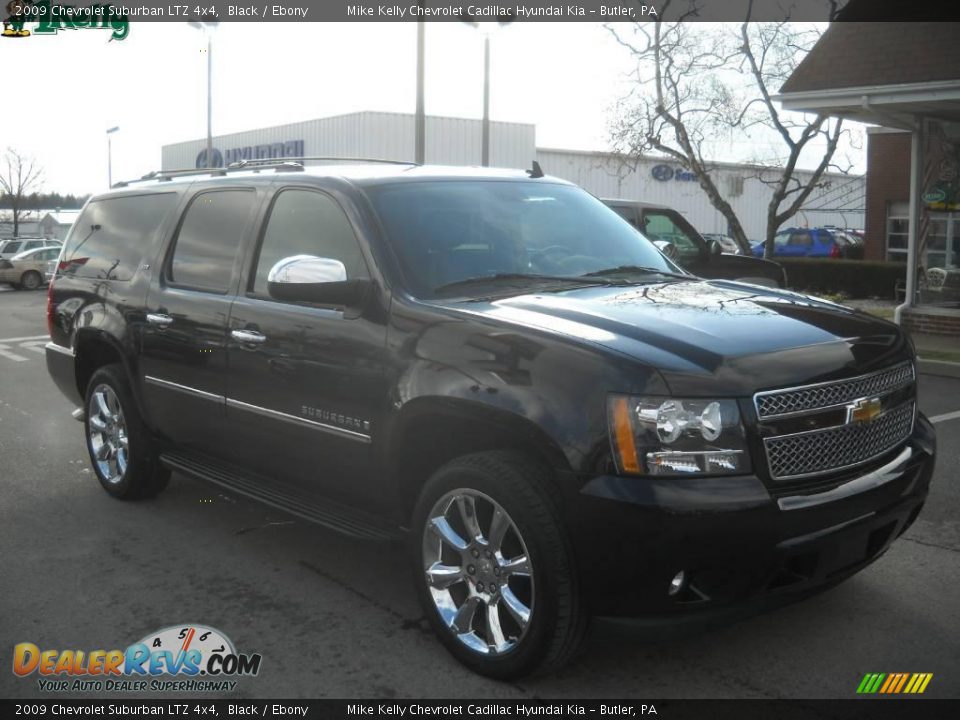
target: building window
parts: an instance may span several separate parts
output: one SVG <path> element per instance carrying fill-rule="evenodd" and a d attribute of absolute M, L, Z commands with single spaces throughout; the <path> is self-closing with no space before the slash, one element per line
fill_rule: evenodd
<path fill-rule="evenodd" d="M 928 219 L 925 255 L 918 264 L 925 269 L 935 267 L 948 268 L 957 266 L 960 261 L 960 217 L 957 213 L 945 212 L 930 212 Z M 905 202 L 896 202 L 888 204 L 887 229 L 887 261 L 906 262 L 907 256 L 909 225 L 909 204 Z"/>
<path fill-rule="evenodd" d="M 906 262 L 909 232 L 909 202 L 893 202 L 888 204 L 887 215 L 886 242 L 887 249 L 886 256 L 887 261 Z"/>

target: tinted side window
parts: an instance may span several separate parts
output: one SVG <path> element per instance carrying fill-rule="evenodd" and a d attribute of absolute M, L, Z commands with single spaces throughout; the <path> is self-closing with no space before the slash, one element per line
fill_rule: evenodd
<path fill-rule="evenodd" d="M 248 223 L 253 210 L 256 194 L 251 190 L 226 190 L 201 193 L 192 200 L 182 220 L 167 273 L 167 281 L 177 284 L 214 292 L 226 292 L 229 287 L 235 261 Z"/>
<path fill-rule="evenodd" d="M 790 236 L 789 245 L 809 247 L 812 246 L 813 242 L 810 233 L 805 231 L 803 232 L 795 232 Z"/>
<path fill-rule="evenodd" d="M 645 223 L 644 231 L 649 240 L 662 240 L 670 242 L 676 247 L 681 263 L 696 261 L 699 257 L 700 251 L 696 241 L 666 213 L 651 211 L 645 211 L 644 216 Z"/>
<path fill-rule="evenodd" d="M 287 257 L 303 254 L 338 260 L 344 264 L 348 279 L 369 277 L 358 241 L 344 212 L 333 199 L 322 193 L 306 190 L 293 189 L 282 191 L 276 198 L 267 223 L 251 288 L 256 294 L 267 296 L 267 278 L 272 267 L 279 261 Z"/>
<path fill-rule="evenodd" d="M 125 281 L 130 279 L 140 263 L 151 239 L 176 201 L 176 193 L 158 193 L 105 199 L 90 202 L 71 230 L 61 265 L 61 273 L 78 277 L 106 279 Z"/>
<path fill-rule="evenodd" d="M 21 251 L 21 242 L 11 242 L 4 246 L 3 251 L 5 253 L 15 254 Z"/>

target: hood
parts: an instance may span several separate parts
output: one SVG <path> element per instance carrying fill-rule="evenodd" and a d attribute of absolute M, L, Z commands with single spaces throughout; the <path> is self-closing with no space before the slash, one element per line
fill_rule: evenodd
<path fill-rule="evenodd" d="M 741 396 L 766 389 L 830 380 L 867 372 L 913 356 L 907 340 L 895 325 L 843 306 L 791 292 L 733 282 L 696 280 L 621 287 L 590 287 L 515 296 L 498 300 L 451 304 L 447 305 L 496 320 L 563 334 L 603 346 L 658 370 L 674 394 Z"/>

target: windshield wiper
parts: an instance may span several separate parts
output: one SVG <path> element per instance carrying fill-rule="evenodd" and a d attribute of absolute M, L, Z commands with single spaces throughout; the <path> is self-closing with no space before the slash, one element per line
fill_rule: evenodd
<path fill-rule="evenodd" d="M 473 277 L 444 284 L 434 289 L 434 292 L 443 292 L 460 287 L 468 287 L 472 285 L 482 285 L 515 281 L 562 283 L 569 283 L 585 285 L 608 285 L 617 283 L 608 279 L 595 278 L 582 275 L 578 276 L 564 276 L 522 273 L 498 273 L 493 275 Z"/>
<path fill-rule="evenodd" d="M 586 273 L 578 277 L 587 278 L 593 278 L 602 276 L 626 274 L 654 274 L 662 276 L 686 280 L 696 279 L 694 275 L 681 274 L 650 267 L 631 265 L 623 265 Z"/>

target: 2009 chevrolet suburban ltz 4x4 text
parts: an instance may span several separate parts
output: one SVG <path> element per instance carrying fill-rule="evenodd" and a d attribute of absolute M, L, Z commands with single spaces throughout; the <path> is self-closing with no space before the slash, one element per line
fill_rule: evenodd
<path fill-rule="evenodd" d="M 162 174 L 91 198 L 72 230 L 49 293 L 47 365 L 58 387 L 79 406 L 93 468 L 107 493 L 122 499 L 149 497 L 163 489 L 172 470 L 210 482 L 363 539 L 406 537 L 419 598 L 438 637 L 453 655 L 478 672 L 502 679 L 558 666 L 576 652 L 589 616 L 702 617 L 825 588 L 871 563 L 915 520 L 927 494 L 935 456 L 935 431 L 917 409 L 914 351 L 897 326 L 836 305 L 782 290 L 691 276 L 670 262 L 643 235 L 589 193 L 539 173 L 376 164 L 315 166 L 290 161 L 200 173 Z"/>

